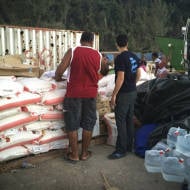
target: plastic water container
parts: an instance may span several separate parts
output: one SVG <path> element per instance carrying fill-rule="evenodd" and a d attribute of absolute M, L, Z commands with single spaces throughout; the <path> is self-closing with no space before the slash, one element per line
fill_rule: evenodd
<path fill-rule="evenodd" d="M 186 130 L 179 127 L 178 128 L 174 127 L 171 127 L 168 132 L 167 137 L 167 143 L 170 148 L 176 148 L 177 138 L 177 137 L 186 135 L 187 133 L 187 131 Z"/>
<path fill-rule="evenodd" d="M 179 136 L 177 137 L 176 150 L 177 151 L 183 154 L 188 157 L 190 157 L 190 134 L 187 134 L 183 136 Z"/>
<path fill-rule="evenodd" d="M 165 154 L 163 154 L 167 157 L 168 156 L 172 156 L 173 154 L 173 149 L 172 149 L 167 145 L 166 141 L 162 140 L 163 141 L 159 141 L 153 148 L 152 146 L 152 150 L 160 150 L 164 151 Z"/>
<path fill-rule="evenodd" d="M 163 150 L 164 151 L 168 149 L 169 147 L 165 141 L 159 141 L 156 145 L 152 147 L 152 150 Z"/>
<path fill-rule="evenodd" d="M 162 160 L 163 160 L 165 156 L 164 155 L 164 151 L 162 150 L 146 150 L 145 153 L 145 160 L 144 164 L 147 171 L 150 172 L 154 173 L 159 172 L 161 172 L 161 166 Z"/>
<path fill-rule="evenodd" d="M 163 178 L 167 181 L 173 182 L 177 182 L 181 183 L 184 182 L 185 176 L 185 172 L 184 161 L 181 157 L 181 159 L 176 157 L 167 157 L 163 160 L 162 164 L 161 171 Z"/>

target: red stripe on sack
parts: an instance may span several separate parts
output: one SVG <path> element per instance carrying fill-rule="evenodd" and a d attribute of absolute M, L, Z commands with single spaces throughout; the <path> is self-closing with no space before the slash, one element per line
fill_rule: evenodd
<path fill-rule="evenodd" d="M 20 125 L 28 123 L 34 121 L 36 121 L 40 118 L 36 115 L 32 116 L 30 115 L 26 118 L 24 118 L 13 122 L 2 125 L 2 127 L 0 124 L 0 130 L 1 132 L 8 129 L 13 128 Z"/>
<path fill-rule="evenodd" d="M 66 133 L 65 135 L 64 135 L 57 137 L 50 138 L 50 139 L 42 140 L 40 141 L 39 139 L 39 145 L 46 144 L 54 141 L 66 139 L 67 137 Z"/>

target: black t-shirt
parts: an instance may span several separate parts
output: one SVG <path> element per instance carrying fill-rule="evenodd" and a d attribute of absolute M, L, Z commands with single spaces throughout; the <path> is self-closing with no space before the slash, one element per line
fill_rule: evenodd
<path fill-rule="evenodd" d="M 136 77 L 137 69 L 139 66 L 140 60 L 134 53 L 127 51 L 122 51 L 115 59 L 115 63 L 114 61 L 115 67 L 114 66 L 115 72 L 115 81 L 117 78 L 117 73 L 118 71 L 122 71 L 125 72 L 124 77 L 124 82 L 121 87 L 119 91 L 119 93 L 124 92 L 128 92 L 135 91 L 136 89 Z"/>

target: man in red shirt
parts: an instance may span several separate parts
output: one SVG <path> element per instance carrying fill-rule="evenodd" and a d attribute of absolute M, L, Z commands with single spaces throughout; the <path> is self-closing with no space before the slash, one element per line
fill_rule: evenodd
<path fill-rule="evenodd" d="M 91 152 L 88 149 L 92 136 L 92 132 L 96 122 L 97 117 L 96 114 L 96 99 L 98 87 L 99 73 L 101 66 L 101 59 L 102 57 L 99 51 L 93 49 L 94 34 L 90 32 L 83 32 L 80 40 L 81 46 L 78 46 L 73 49 L 69 49 L 65 54 L 60 65 L 56 68 L 55 79 L 59 82 L 62 78 L 62 76 L 66 69 L 68 69 L 67 90 L 63 104 L 66 111 L 64 114 L 64 119 L 66 126 L 66 130 L 68 134 L 70 148 L 70 152 L 67 154 L 66 159 L 70 161 L 75 162 L 79 160 L 87 160 L 91 156 Z M 82 139 L 82 151 L 80 157 L 78 151 L 78 130 L 80 127 L 83 128 Z"/>

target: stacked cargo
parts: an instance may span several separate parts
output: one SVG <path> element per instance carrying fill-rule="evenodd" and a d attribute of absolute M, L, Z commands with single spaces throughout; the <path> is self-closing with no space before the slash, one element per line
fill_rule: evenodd
<path fill-rule="evenodd" d="M 67 136 L 64 130 L 63 112 L 60 105 L 63 101 L 65 93 L 65 89 L 61 88 L 61 85 L 57 86 L 55 82 L 36 78 L 27 78 L 3 77 L 0 79 L 2 85 L 0 89 L 1 93 L 0 106 L 1 117 L 0 132 L 0 161 L 10 160 L 11 159 L 16 158 L 30 154 L 36 154 L 49 151 L 49 150 L 57 148 L 66 148 L 68 145 L 68 141 Z"/>
<path fill-rule="evenodd" d="M 39 78 L 5 76 L 1 76 L 0 79 L 1 84 L 0 91 L 1 96 L 0 101 L 0 121 L 1 119 L 0 128 L 0 161 L 4 161 L 9 160 L 31 154 L 39 154 L 54 149 L 63 149 L 67 148 L 69 144 L 67 136 L 64 129 L 64 110 L 62 105 L 66 91 L 66 80 L 61 82 L 57 82 L 53 79 L 54 71 L 46 72 Z M 94 127 L 93 137 L 100 135 L 99 122 L 99 114 L 97 110 L 97 121 Z M 78 140 L 81 140 L 81 129 L 78 130 Z"/>
<path fill-rule="evenodd" d="M 161 173 L 162 176 L 166 181 L 173 182 L 183 183 L 188 185 L 188 189 L 190 189 L 190 177 L 189 173 L 190 159 L 190 135 L 187 130 L 179 127 L 171 127 L 168 132 L 167 134 L 167 138 L 160 141 L 153 147 L 149 150 L 146 150 L 145 155 L 145 160 L 144 164 L 146 169 L 148 172 L 157 173 Z"/>
<path fill-rule="evenodd" d="M 62 104 L 66 90 L 66 81 L 62 82 L 56 82 L 53 78 L 57 66 L 61 61 L 64 54 L 68 49 L 80 45 L 80 38 L 83 31 L 77 31 L 54 29 L 11 26 L 0 26 L 0 81 L 1 85 L 0 90 L 0 162 L 9 160 L 31 154 L 36 154 L 48 151 L 52 149 L 60 149 L 68 147 L 69 142 L 68 141 L 67 135 L 64 130 L 63 108 Z M 99 123 L 99 114 L 97 110 L 97 121 L 94 128 L 93 136 L 97 136 L 100 134 Z M 95 40 L 93 46 L 95 49 L 99 49 L 99 37 L 97 33 L 93 36 Z M 81 130 L 79 130 L 79 141 L 81 138 Z"/>

